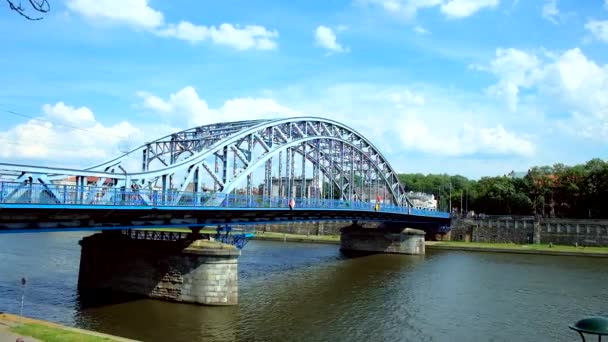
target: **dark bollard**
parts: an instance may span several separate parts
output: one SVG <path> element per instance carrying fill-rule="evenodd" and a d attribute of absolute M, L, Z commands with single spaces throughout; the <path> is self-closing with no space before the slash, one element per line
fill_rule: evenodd
<path fill-rule="evenodd" d="M 577 331 L 580 335 L 583 342 L 586 342 L 585 337 L 583 333 L 591 335 L 597 335 L 600 342 L 602 336 L 608 336 L 608 317 L 600 316 L 591 316 L 580 320 L 574 324 L 569 326 L 570 329 Z"/>

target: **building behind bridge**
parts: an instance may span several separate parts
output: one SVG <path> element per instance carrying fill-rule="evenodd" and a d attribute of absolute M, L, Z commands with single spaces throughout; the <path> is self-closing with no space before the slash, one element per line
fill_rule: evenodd
<path fill-rule="evenodd" d="M 428 193 L 409 191 L 408 196 L 414 207 L 424 208 L 426 209 L 437 210 L 437 200 L 433 194 L 426 194 Z"/>

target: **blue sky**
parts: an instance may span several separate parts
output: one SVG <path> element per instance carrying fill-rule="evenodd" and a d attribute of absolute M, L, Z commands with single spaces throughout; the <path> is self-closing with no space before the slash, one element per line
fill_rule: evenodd
<path fill-rule="evenodd" d="M 608 0 L 579 1 L 451 0 L 259 1 L 239 1 L 49 0 L 52 10 L 38 22 L 26 21 L 4 3 L 0 7 L 1 46 L 0 139 L 5 145 L 0 160 L 4 162 L 84 167 L 113 157 L 125 149 L 176 130 L 219 121 L 307 115 L 334 118 L 354 128 L 374 142 L 399 172 L 448 173 L 477 178 L 552 163 L 576 164 L 595 157 L 608 158 Z"/>

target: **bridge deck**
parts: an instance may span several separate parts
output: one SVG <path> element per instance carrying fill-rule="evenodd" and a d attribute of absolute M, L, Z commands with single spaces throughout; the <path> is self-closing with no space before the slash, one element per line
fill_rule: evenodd
<path fill-rule="evenodd" d="M 413 228 L 429 228 L 449 224 L 449 218 L 427 217 L 408 214 L 357 209 L 323 208 L 297 208 L 293 210 L 286 208 L 230 208 L 179 206 L 152 207 L 142 206 L 63 205 L 15 204 L 0 204 L 0 232 L 51 231 L 95 229 L 93 230 L 140 228 L 171 227 L 197 227 L 229 223 L 240 224 L 258 224 L 284 222 L 352 220 L 402 223 Z"/>
<path fill-rule="evenodd" d="M 295 209 L 289 210 L 289 199 L 285 198 L 216 193 L 197 193 L 168 191 L 164 192 L 139 189 L 123 189 L 110 191 L 102 187 L 74 187 L 49 185 L 0 183 L 0 232 L 84 229 L 113 229 L 167 227 L 196 227 L 229 223 L 254 224 L 281 222 L 349 220 L 394 222 L 422 229 L 450 225 L 449 213 L 410 207 L 368 202 L 312 198 L 294 198 Z"/>

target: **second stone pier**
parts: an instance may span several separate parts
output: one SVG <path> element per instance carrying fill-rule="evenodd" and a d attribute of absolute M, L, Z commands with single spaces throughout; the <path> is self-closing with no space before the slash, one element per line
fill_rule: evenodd
<path fill-rule="evenodd" d="M 172 241 L 146 239 L 144 234 L 125 234 L 118 231 L 110 231 L 83 238 L 80 242 L 82 246 L 79 277 L 79 288 L 87 290 L 105 289 L 140 295 L 163 300 L 211 305 L 236 305 L 238 301 L 238 283 L 237 262 L 240 252 L 233 246 L 207 240 L 195 240 L 189 237 Z"/>
<path fill-rule="evenodd" d="M 424 231 L 408 228 L 401 229 L 371 228 L 364 228 L 356 224 L 341 229 L 341 250 L 346 251 L 374 252 L 381 253 L 389 253 L 419 255 L 425 255 Z"/>

